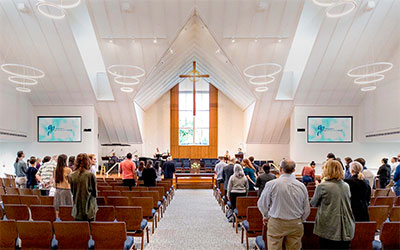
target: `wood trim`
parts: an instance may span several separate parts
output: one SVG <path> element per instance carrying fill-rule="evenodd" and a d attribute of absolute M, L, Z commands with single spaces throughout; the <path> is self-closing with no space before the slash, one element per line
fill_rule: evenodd
<path fill-rule="evenodd" d="M 170 137 L 171 153 L 172 157 L 177 158 L 190 158 L 194 159 L 207 158 L 216 158 L 218 149 L 218 89 L 211 84 L 210 85 L 210 125 L 209 146 L 179 146 L 179 86 L 178 84 L 171 89 L 170 118 Z"/>

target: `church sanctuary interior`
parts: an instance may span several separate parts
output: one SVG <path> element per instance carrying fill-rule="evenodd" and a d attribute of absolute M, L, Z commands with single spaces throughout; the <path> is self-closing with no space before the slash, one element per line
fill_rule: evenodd
<path fill-rule="evenodd" d="M 400 249 L 400 0 L 0 0 L 0 249 L 30 249 L 249 250 L 352 249 L 375 250 Z"/>

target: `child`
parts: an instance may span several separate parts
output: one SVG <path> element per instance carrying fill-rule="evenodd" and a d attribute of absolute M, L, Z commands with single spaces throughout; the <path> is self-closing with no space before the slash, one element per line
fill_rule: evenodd
<path fill-rule="evenodd" d="M 29 161 L 29 167 L 26 174 L 27 176 L 27 187 L 28 189 L 32 189 L 36 188 L 37 184 L 36 175 L 37 171 L 38 171 L 36 167 L 36 161 L 35 157 L 32 156 Z"/>

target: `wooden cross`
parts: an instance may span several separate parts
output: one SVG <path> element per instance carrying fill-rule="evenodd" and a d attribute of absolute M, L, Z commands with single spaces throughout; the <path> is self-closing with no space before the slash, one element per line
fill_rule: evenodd
<path fill-rule="evenodd" d="M 208 75 L 201 75 L 199 71 L 196 70 L 196 63 L 197 62 L 193 61 L 193 70 L 188 73 L 190 74 L 185 75 L 181 75 L 178 77 L 185 78 L 189 78 L 193 83 L 193 116 L 197 115 L 196 114 L 196 87 L 195 89 L 196 78 L 207 78 L 210 76 Z"/>

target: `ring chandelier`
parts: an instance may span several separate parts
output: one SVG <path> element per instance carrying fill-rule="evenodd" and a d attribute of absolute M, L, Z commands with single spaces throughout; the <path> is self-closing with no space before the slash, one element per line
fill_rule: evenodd
<path fill-rule="evenodd" d="M 325 12 L 327 17 L 332 18 L 338 18 L 346 15 L 352 12 L 357 8 L 357 4 L 355 0 L 335 0 L 325 1 L 317 0 L 313 0 L 314 4 L 322 7 L 326 7 Z M 347 6 L 350 8 L 344 8 L 344 11 L 337 13 L 332 13 L 332 9 L 333 10 L 337 8 L 341 8 L 345 6 Z"/>
<path fill-rule="evenodd" d="M 261 85 L 266 85 L 272 83 L 275 79 L 274 75 L 278 74 L 282 70 L 282 66 L 276 63 L 261 63 L 259 64 L 255 64 L 248 67 L 244 69 L 243 73 L 245 76 L 250 78 L 249 83 L 260 87 L 256 87 L 255 90 L 257 92 L 264 92 L 268 91 L 268 87 Z M 249 70 L 259 67 L 268 67 L 271 66 L 275 68 L 273 72 L 268 74 L 255 75 L 250 73 L 249 74 Z M 265 80 L 261 81 L 258 79 L 263 79 L 261 78 L 265 78 Z"/>
<path fill-rule="evenodd" d="M 393 68 L 393 64 L 389 62 L 374 62 L 376 63 L 371 63 L 363 65 L 357 66 L 349 70 L 347 73 L 348 76 L 351 77 L 355 78 L 354 81 L 355 84 L 364 85 L 378 82 L 384 80 L 385 76 L 382 74 L 392 69 Z M 375 90 L 377 86 L 368 86 L 361 88 L 361 91 L 368 91 Z M 384 67 L 374 72 L 374 68 L 379 66 Z M 366 73 L 361 73 L 361 72 L 365 72 Z"/>
<path fill-rule="evenodd" d="M 129 86 L 136 85 L 140 83 L 140 79 L 139 78 L 144 76 L 145 74 L 145 70 L 138 66 L 131 65 L 127 65 L 117 64 L 116 65 L 112 65 L 107 68 L 107 72 L 111 75 L 114 76 L 114 82 L 121 85 L 125 85 L 119 89 L 124 92 L 130 93 L 134 91 L 134 89 L 130 87 L 126 87 Z M 128 70 L 135 70 L 139 71 L 138 74 L 134 75 L 129 75 L 120 73 L 118 72 L 122 72 Z"/>
<path fill-rule="evenodd" d="M 0 69 L 4 72 L 10 75 L 8 78 L 9 81 L 16 84 L 23 85 L 22 87 L 16 87 L 16 90 L 21 92 L 28 93 L 32 90 L 24 86 L 32 86 L 38 84 L 38 80 L 37 79 L 45 77 L 45 73 L 41 70 L 37 68 L 30 66 L 21 64 L 11 63 L 5 63 L 0 66 Z M 16 71 L 15 68 L 18 68 L 25 72 L 28 70 L 31 71 L 28 73 L 18 73 L 21 71 Z"/>
<path fill-rule="evenodd" d="M 38 3 L 36 4 L 36 8 L 40 14 L 41 14 L 46 17 L 53 19 L 63 19 L 66 15 L 67 14 L 65 9 L 69 9 L 77 7 L 81 2 L 81 0 L 73 0 L 75 1 L 68 4 L 66 4 L 64 0 L 60 0 L 59 4 L 54 3 L 47 0 L 38 0 Z M 48 10 L 52 10 L 51 9 L 57 10 L 58 14 L 53 14 Z"/>

